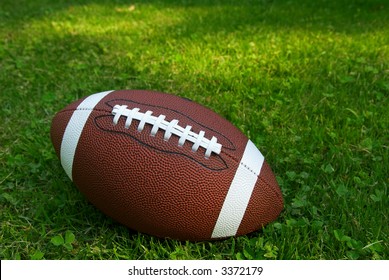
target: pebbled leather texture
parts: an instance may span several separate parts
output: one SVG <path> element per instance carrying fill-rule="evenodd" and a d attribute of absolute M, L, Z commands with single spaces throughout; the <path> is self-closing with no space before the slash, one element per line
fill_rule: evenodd
<path fill-rule="evenodd" d="M 138 90 L 112 91 L 93 108 L 78 108 L 83 99 L 74 102 L 58 113 L 53 119 L 51 137 L 56 152 L 59 157 L 62 138 L 68 122 L 75 110 L 92 110 L 79 139 L 74 158 L 72 178 L 75 184 L 95 206 L 108 215 L 130 228 L 153 235 L 183 240 L 206 240 L 211 239 L 212 232 L 248 141 L 247 137 L 229 122 L 219 115 L 203 106 L 184 98 L 162 93 Z M 219 155 L 212 153 L 209 159 L 204 157 L 205 150 L 200 147 L 196 153 L 191 150 L 191 143 L 186 143 L 181 147 L 177 144 L 179 137 L 173 135 L 168 141 L 163 141 L 163 131 L 158 131 L 155 136 L 151 136 L 152 125 L 146 125 L 141 132 L 137 131 L 138 122 L 125 130 L 123 118 L 114 127 L 112 109 L 116 104 L 139 108 L 144 112 L 150 110 L 156 115 L 165 115 L 168 120 L 177 119 L 181 126 L 191 125 L 196 132 L 203 130 L 208 138 L 216 136 L 223 149 Z M 282 196 L 274 175 L 265 161 L 236 235 L 247 234 L 276 219 L 283 207 Z"/>

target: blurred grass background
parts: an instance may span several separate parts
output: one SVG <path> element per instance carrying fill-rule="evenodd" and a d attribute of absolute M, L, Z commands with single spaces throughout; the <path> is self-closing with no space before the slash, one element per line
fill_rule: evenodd
<path fill-rule="evenodd" d="M 167 1 L 41 0 L 1 0 L 0 5 L 0 188 L 0 259 L 388 259 L 388 224 L 389 64 L 389 2 L 384 0 L 354 1 L 284 1 L 280 0 L 200 1 L 171 0 Z M 65 175 L 50 143 L 49 130 L 52 116 L 69 103 L 83 96 L 111 89 L 151 89 L 188 97 L 216 111 L 237 126 L 259 147 L 274 171 L 284 194 L 285 208 L 278 220 L 259 231 L 246 236 L 213 242 L 181 242 L 159 239 L 128 230 L 105 216 L 87 202 Z"/>

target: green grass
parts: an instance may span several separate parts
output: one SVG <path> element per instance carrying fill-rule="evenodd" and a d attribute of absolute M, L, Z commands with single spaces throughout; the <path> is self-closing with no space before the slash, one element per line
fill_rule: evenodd
<path fill-rule="evenodd" d="M 123 1 L 85 0 L 81 1 L 17 0 L 1 0 L 0 7 L 0 254 L 0 259 L 389 259 L 389 205 L 388 201 L 389 167 L 389 2 L 384 0 L 370 1 L 355 0 L 311 1 L 251 0 L 228 1 Z M 49 136 L 50 123 L 54 114 L 73 100 L 99 91 L 125 89 L 152 89 L 187 97 L 207 106 L 228 119 L 252 139 L 266 157 L 277 177 L 285 198 L 285 209 L 277 220 L 260 231 L 242 237 L 212 242 L 181 242 L 156 238 L 130 231 L 105 216 L 89 204 L 67 177 L 54 153 Z"/>

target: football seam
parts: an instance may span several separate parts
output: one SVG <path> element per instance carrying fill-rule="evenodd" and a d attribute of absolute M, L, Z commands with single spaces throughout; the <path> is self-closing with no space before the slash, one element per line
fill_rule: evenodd
<path fill-rule="evenodd" d="M 77 108 L 79 107 L 72 109 L 64 109 L 57 113 L 59 114 L 64 112 L 75 111 L 81 110 L 85 110 L 94 111 L 92 110 L 103 112 L 111 113 L 111 111 L 106 110 L 102 109 L 90 108 Z"/>
<path fill-rule="evenodd" d="M 155 137 L 158 131 L 164 131 L 164 135 L 163 139 L 166 141 L 170 140 L 172 135 L 179 137 L 178 146 L 182 147 L 185 143 L 190 142 L 192 143 L 192 152 L 197 152 L 200 147 L 205 149 L 205 158 L 209 158 L 213 152 L 215 154 L 220 154 L 222 146 L 221 144 L 217 142 L 217 138 L 213 134 L 212 139 L 205 135 L 205 131 L 201 129 L 198 133 L 193 130 L 191 125 L 187 125 L 184 127 L 179 124 L 179 120 L 174 118 L 170 121 L 165 119 L 167 116 L 162 114 L 158 115 L 153 114 L 153 111 L 149 110 L 141 113 L 140 108 L 134 108 L 130 109 L 127 105 L 114 105 L 112 112 L 113 116 L 114 114 L 113 123 L 116 127 L 120 119 L 124 118 L 126 120 L 125 127 L 128 130 L 133 120 L 139 121 L 137 129 L 138 132 L 142 132 L 146 124 L 152 126 L 150 134 L 151 136 Z"/>
<path fill-rule="evenodd" d="M 74 108 L 64 109 L 57 113 L 57 115 L 62 114 L 60 113 L 79 111 L 77 110 L 91 111 L 95 111 L 107 113 L 108 113 L 110 116 L 112 111 L 104 109 L 90 108 L 81 108 L 78 107 Z M 239 162 L 239 160 L 231 155 L 225 152 L 224 150 L 232 151 L 236 151 L 236 149 L 235 147 L 232 149 L 228 147 L 224 147 L 223 145 L 224 149 L 221 150 L 221 153 L 228 155 L 229 157 L 233 159 L 237 162 Z M 211 128 L 209 128 L 203 125 L 199 124 L 200 125 L 212 130 L 216 131 L 218 134 L 223 135 L 223 134 Z M 234 146 L 235 146 L 226 136 L 225 138 Z M 188 118 L 192 119 L 189 117 L 188 117 Z"/>
<path fill-rule="evenodd" d="M 228 168 L 228 166 L 224 159 L 222 158 L 220 154 L 213 155 L 220 158 L 224 165 L 224 167 L 220 169 L 214 168 L 212 168 L 196 160 L 196 159 L 182 153 L 172 151 L 168 151 L 161 149 L 158 148 L 142 141 L 131 135 L 128 135 L 128 137 L 132 138 L 135 141 L 142 145 L 156 150 L 162 152 L 175 155 L 181 155 L 193 160 L 205 168 L 215 171 L 220 171 L 224 170 Z M 94 120 L 96 126 L 104 131 L 117 134 L 122 134 L 122 132 L 116 131 L 112 131 L 106 130 L 100 127 L 96 122 L 97 117 L 96 116 Z"/>
<path fill-rule="evenodd" d="M 270 187 L 270 185 L 266 182 L 264 180 L 260 175 L 263 165 L 262 167 L 259 173 L 259 174 L 250 168 L 247 164 L 243 162 L 239 162 L 239 160 L 227 153 L 222 151 L 225 155 L 229 157 L 233 160 L 237 162 L 244 167 L 253 174 L 257 176 L 257 180 L 260 180 L 267 185 L 269 190 L 277 197 L 281 205 L 283 205 L 283 201 L 282 194 L 281 194 L 274 189 Z M 282 207 L 280 210 L 281 213 L 282 209 Z"/>
<path fill-rule="evenodd" d="M 237 150 L 236 149 L 235 145 L 231 142 L 229 138 L 222 133 L 214 129 L 196 121 L 193 117 L 186 115 L 183 113 L 177 110 L 162 106 L 150 104 L 148 103 L 138 102 L 134 100 L 124 99 L 119 98 L 117 99 L 113 99 L 106 102 L 104 103 L 109 107 L 113 108 L 114 107 L 110 104 L 114 101 L 126 101 L 140 105 L 144 105 L 162 109 L 165 109 L 179 114 L 182 115 L 197 124 L 203 127 L 215 132 L 221 136 L 227 141 L 228 141 L 231 146 L 227 146 L 223 145 L 224 148 L 233 151 Z"/>
<path fill-rule="evenodd" d="M 259 177 L 260 174 L 257 173 L 253 170 L 247 165 L 243 162 L 240 162 L 240 165 L 242 165 L 249 171 L 258 177 Z"/>
<path fill-rule="evenodd" d="M 259 178 L 260 176 L 260 172 L 258 173 L 256 172 L 252 169 L 244 162 L 240 162 L 240 160 L 234 156 L 222 150 L 221 153 L 225 154 L 228 157 L 244 167 L 253 174 Z"/>
<path fill-rule="evenodd" d="M 257 173 L 249 167 L 246 163 L 242 162 L 240 162 L 237 158 L 232 155 L 231 155 L 225 151 L 224 150 L 226 149 L 222 149 L 221 153 L 225 154 L 227 156 L 233 160 L 241 165 L 242 165 L 249 171 L 258 177 L 259 177 L 260 174 Z M 93 110 L 101 112 L 111 113 L 111 111 L 102 109 L 90 108 L 78 108 L 78 107 L 74 109 L 64 109 L 57 114 L 71 111 L 84 110 L 88 110 L 92 111 Z"/>

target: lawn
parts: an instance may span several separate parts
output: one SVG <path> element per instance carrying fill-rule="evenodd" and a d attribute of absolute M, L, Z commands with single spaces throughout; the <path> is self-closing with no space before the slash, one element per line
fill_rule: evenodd
<path fill-rule="evenodd" d="M 0 0 L 0 255 L 0 259 L 389 259 L 389 205 L 388 200 L 389 166 L 389 2 L 384 0 L 281 1 L 261 0 L 217 1 L 195 0 L 146 1 L 72 0 Z M 93 93 L 111 89 L 151 89 L 187 97 L 210 108 L 225 117 L 249 137 L 261 150 L 276 175 L 284 196 L 285 208 L 278 219 L 261 230 L 245 236 L 210 242 L 181 242 L 156 238 L 129 230 L 104 215 L 88 202 L 67 177 L 52 147 L 49 135 L 51 120 L 55 113 L 72 101 Z"/>

